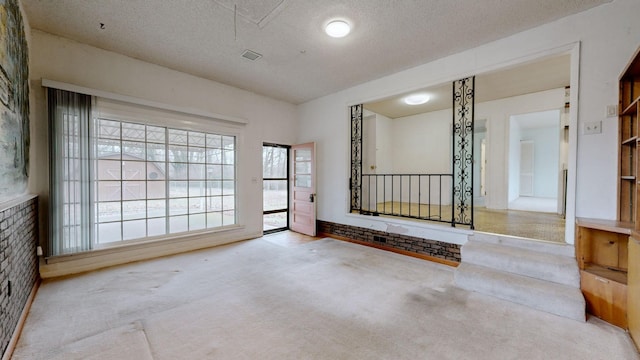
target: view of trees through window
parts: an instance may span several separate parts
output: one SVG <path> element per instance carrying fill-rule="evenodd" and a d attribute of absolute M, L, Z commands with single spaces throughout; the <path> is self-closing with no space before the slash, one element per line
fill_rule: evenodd
<path fill-rule="evenodd" d="M 219 227 L 236 223 L 235 178 L 235 137 L 201 132 L 176 129 L 103 119 L 95 119 L 95 176 L 95 228 L 97 244 Z"/>

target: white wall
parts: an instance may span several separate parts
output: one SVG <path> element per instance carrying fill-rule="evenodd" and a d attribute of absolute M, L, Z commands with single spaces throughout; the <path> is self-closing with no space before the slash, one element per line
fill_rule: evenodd
<path fill-rule="evenodd" d="M 394 145 L 392 154 L 393 164 L 393 172 L 397 174 L 447 174 L 452 172 L 451 147 L 451 125 L 452 113 L 451 109 L 448 109 L 393 119 L 391 137 Z M 429 179 L 423 178 L 421 182 L 422 195 L 417 191 L 418 187 L 417 179 L 412 182 L 411 202 L 415 202 L 447 205 L 451 204 L 451 179 L 432 177 L 430 191 L 431 197 L 430 202 L 426 189 L 429 185 Z M 409 201 L 408 194 L 405 187 L 402 201 Z"/>
<path fill-rule="evenodd" d="M 448 109 L 394 119 L 391 136 L 393 144 L 393 155 L 394 163 L 393 168 L 395 173 L 451 173 L 451 127 L 452 109 Z"/>
<path fill-rule="evenodd" d="M 496 69 L 560 51 L 572 51 L 572 65 L 578 65 L 575 43 L 580 42 L 579 61 L 579 88 L 576 68 L 572 68 L 572 86 L 573 116 L 579 122 L 572 129 L 571 141 L 577 152 L 571 151 L 569 162 L 573 164 L 569 184 L 576 189 L 568 194 L 568 214 L 567 241 L 573 242 L 572 222 L 575 216 L 614 219 L 616 215 L 617 139 L 617 122 L 613 119 L 604 120 L 606 106 L 617 103 L 618 92 L 617 87 L 618 76 L 640 43 L 640 22 L 636 21 L 640 9 L 640 0 L 616 0 L 611 3 L 496 41 L 410 69 L 353 87 L 300 105 L 298 115 L 300 120 L 299 141 L 316 141 L 318 145 L 318 218 L 323 220 L 426 237 L 443 241 L 464 242 L 466 237 L 437 228 L 404 221 L 401 228 L 390 226 L 391 221 L 374 219 L 348 214 L 348 141 L 349 127 L 348 106 Z M 575 131 L 582 123 L 603 120 L 603 134 L 585 136 Z M 507 184 L 505 178 L 496 182 L 488 181 L 488 186 L 502 188 Z M 492 147 L 491 153 L 504 155 L 506 150 Z M 476 118 L 489 118 L 477 110 Z M 501 134 L 493 133 L 488 141 Z M 506 206 L 506 196 L 501 202 Z"/>
<path fill-rule="evenodd" d="M 29 188 L 31 193 L 40 195 L 41 238 L 43 243 L 47 241 L 46 221 L 48 214 L 48 133 L 45 92 L 41 85 L 42 78 L 181 107 L 232 117 L 245 119 L 248 123 L 243 130 L 243 143 L 239 150 L 238 170 L 239 222 L 245 228 L 224 234 L 227 240 L 237 240 L 258 235 L 262 233 L 262 142 L 295 144 L 297 130 L 296 109 L 294 105 L 254 94 L 249 92 L 93 47 L 36 30 L 31 30 L 30 69 L 31 87 L 33 96 L 32 127 L 31 174 Z"/>

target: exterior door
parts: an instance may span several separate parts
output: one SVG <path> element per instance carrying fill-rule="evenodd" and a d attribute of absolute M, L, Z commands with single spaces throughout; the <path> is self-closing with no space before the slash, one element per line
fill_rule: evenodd
<path fill-rule="evenodd" d="M 291 146 L 292 162 L 291 194 L 292 202 L 291 200 L 290 225 L 291 230 L 312 236 L 316 235 L 315 171 L 315 142 Z"/>

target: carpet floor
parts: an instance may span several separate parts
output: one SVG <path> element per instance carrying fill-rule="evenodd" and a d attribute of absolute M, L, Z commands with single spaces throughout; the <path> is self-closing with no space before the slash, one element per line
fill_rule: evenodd
<path fill-rule="evenodd" d="M 71 277 L 44 281 L 36 296 L 12 359 L 392 359 L 638 359 L 638 355 L 627 333 L 593 317 L 584 323 L 567 319 L 453 287 L 453 268 L 397 254 L 326 238 L 290 248 L 259 239 L 143 262 L 120 266 Z"/>

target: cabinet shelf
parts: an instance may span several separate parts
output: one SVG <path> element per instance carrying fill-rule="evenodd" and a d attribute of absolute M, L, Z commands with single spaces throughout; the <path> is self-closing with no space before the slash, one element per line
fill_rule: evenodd
<path fill-rule="evenodd" d="M 638 97 L 628 106 L 624 109 L 622 111 L 620 114 L 622 116 L 637 114 L 638 109 L 637 109 L 639 101 L 640 101 L 640 97 Z"/>
<path fill-rule="evenodd" d="M 634 176 L 621 176 L 620 179 L 626 181 L 632 181 L 636 179 L 636 177 Z"/>
<path fill-rule="evenodd" d="M 622 145 L 636 145 L 638 138 L 637 136 L 633 136 L 621 142 Z"/>
<path fill-rule="evenodd" d="M 625 285 L 627 284 L 628 280 L 627 271 L 623 269 L 619 269 L 600 265 L 591 263 L 586 263 L 584 271 L 599 277 Z"/>

